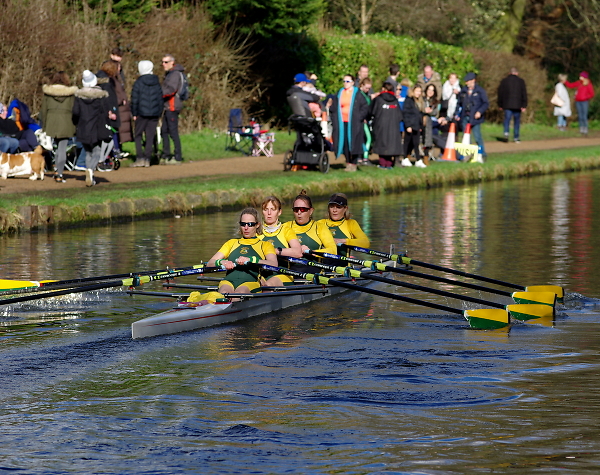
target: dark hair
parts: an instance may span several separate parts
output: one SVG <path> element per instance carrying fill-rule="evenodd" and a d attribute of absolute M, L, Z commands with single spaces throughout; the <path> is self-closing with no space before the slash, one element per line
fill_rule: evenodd
<path fill-rule="evenodd" d="M 430 106 L 435 106 L 438 104 L 437 95 L 437 89 L 435 85 L 431 83 L 426 86 L 425 87 L 423 91 L 424 98 L 427 99 L 427 89 L 432 88 L 434 93 L 431 100 Z"/>
<path fill-rule="evenodd" d="M 258 224 L 257 225 L 255 229 L 256 229 L 256 233 L 259 234 L 262 232 L 262 221 L 259 216 L 259 213 L 255 208 L 251 207 L 247 207 L 241 211 L 238 221 L 241 221 L 244 214 L 249 214 L 253 216 Z"/>
<path fill-rule="evenodd" d="M 394 92 L 394 85 L 387 81 L 383 83 L 382 88 L 383 89 L 389 92 Z"/>
<path fill-rule="evenodd" d="M 296 200 L 301 200 L 305 202 L 308 206 L 309 208 L 313 208 L 312 201 L 310 197 L 306 194 L 306 190 L 302 190 L 299 195 L 298 194 L 294 200 L 294 204 Z"/>
<path fill-rule="evenodd" d="M 65 71 L 58 71 L 60 72 L 55 72 L 52 76 L 51 80 L 51 84 L 58 84 L 66 86 L 70 86 L 71 84 L 69 76 Z"/>
<path fill-rule="evenodd" d="M 349 77 L 353 80 L 351 81 L 355 81 L 356 77 L 351 74 L 344 74 L 343 77 Z"/>
<path fill-rule="evenodd" d="M 399 68 L 398 64 L 391 64 L 389 68 L 390 75 L 397 75 L 399 72 Z"/>
<path fill-rule="evenodd" d="M 111 51 L 111 55 L 114 55 L 122 57 L 123 56 L 123 52 L 121 48 L 119 47 L 114 47 Z"/>
<path fill-rule="evenodd" d="M 265 210 L 265 208 L 269 203 L 273 203 L 278 209 L 282 209 L 282 204 L 280 200 L 277 197 L 273 196 L 267 196 L 263 201 L 261 205 L 261 209 Z"/>

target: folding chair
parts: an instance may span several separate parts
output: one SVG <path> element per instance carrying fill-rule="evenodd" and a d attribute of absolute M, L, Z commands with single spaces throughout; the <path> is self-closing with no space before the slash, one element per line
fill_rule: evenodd
<path fill-rule="evenodd" d="M 247 126 L 243 125 L 242 109 L 231 109 L 230 111 L 228 128 L 226 138 L 226 143 L 225 150 L 239 151 L 247 155 L 251 154 L 254 147 L 254 136 L 252 126 Z"/>
<path fill-rule="evenodd" d="M 273 157 L 273 144 L 275 140 L 274 132 L 273 134 L 265 130 L 261 130 L 259 133 L 254 135 L 254 142 L 252 152 L 252 156 L 257 157 L 263 155 L 267 157 Z"/>

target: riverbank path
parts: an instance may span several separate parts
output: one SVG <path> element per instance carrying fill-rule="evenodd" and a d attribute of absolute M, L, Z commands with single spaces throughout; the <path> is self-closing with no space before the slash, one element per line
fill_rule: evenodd
<path fill-rule="evenodd" d="M 278 154 L 272 157 L 254 157 L 246 156 L 191 162 L 187 162 L 177 166 L 154 166 L 146 168 L 130 168 L 131 160 L 123 160 L 120 170 L 95 174 L 98 188 L 117 184 L 179 179 L 195 177 L 241 174 L 283 172 L 283 154 Z M 65 171 L 64 176 L 67 181 L 61 184 L 54 181 L 52 172 L 46 175 L 45 181 L 33 181 L 26 178 L 10 178 L 6 180 L 0 180 L 0 194 L 13 193 L 50 193 L 68 188 L 85 188 L 85 173 L 81 171 Z M 486 143 L 486 150 L 488 154 L 525 152 L 541 150 L 566 149 L 600 145 L 600 136 L 589 137 L 561 138 L 549 140 L 525 141 L 519 143 L 493 142 Z M 343 156 L 335 160 L 330 153 L 331 166 L 343 166 L 344 162 Z M 377 158 L 373 154 L 372 161 Z"/>

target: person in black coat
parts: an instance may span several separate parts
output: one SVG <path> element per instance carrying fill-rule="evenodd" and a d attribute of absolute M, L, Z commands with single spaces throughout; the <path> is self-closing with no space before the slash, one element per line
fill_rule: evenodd
<path fill-rule="evenodd" d="M 112 141 L 112 131 L 108 122 L 116 120 L 116 114 L 111 108 L 108 92 L 97 86 L 97 78 L 91 71 L 87 70 L 83 74 L 83 88 L 75 92 L 75 99 L 73 107 L 73 122 L 76 126 L 76 139 L 81 142 L 86 153 L 86 186 L 95 186 L 94 172 L 102 156 L 101 143 Z"/>
<path fill-rule="evenodd" d="M 504 137 L 508 142 L 511 118 L 514 118 L 514 130 L 513 135 L 515 144 L 520 142 L 520 123 L 521 113 L 525 111 L 528 104 L 526 84 L 524 80 L 519 77 L 518 69 L 513 67 L 510 71 L 510 74 L 501 81 L 498 89 L 497 96 L 498 107 L 504 111 Z"/>
<path fill-rule="evenodd" d="M 133 85 L 131 100 L 131 109 L 133 116 L 135 127 L 136 160 L 132 167 L 146 167 L 150 166 L 150 161 L 156 135 L 158 122 L 164 108 L 164 104 L 159 77 L 153 74 L 153 62 L 146 60 L 138 62 L 138 70 L 140 75 Z M 145 135 L 145 147 L 142 146 Z"/>
<path fill-rule="evenodd" d="M 373 121 L 372 125 L 373 129 L 373 144 L 372 151 L 379 155 L 379 167 L 389 169 L 393 167 L 395 158 L 399 156 L 403 153 L 402 140 L 400 129 L 400 124 L 403 119 L 403 114 L 395 94 L 395 88 L 391 82 L 384 82 L 381 93 L 372 101 L 370 115 Z"/>
<path fill-rule="evenodd" d="M 404 144 L 404 158 L 402 161 L 402 166 L 413 166 L 409 158 L 411 152 L 414 150 L 416 160 L 415 165 L 419 167 L 425 167 L 420 155 L 419 147 L 421 138 L 421 133 L 423 121 L 423 99 L 422 97 L 423 91 L 421 86 L 417 85 L 409 92 L 409 96 L 404 100 L 403 117 L 405 131 Z"/>
<path fill-rule="evenodd" d="M 333 129 L 333 134 L 334 152 L 336 157 L 344 153 L 346 159 L 346 171 L 353 172 L 357 170 L 357 165 L 358 157 L 363 155 L 364 133 L 364 122 L 369 112 L 369 106 L 365 97 L 358 88 L 354 86 L 354 79 L 352 75 L 344 75 L 344 86 L 338 92 L 330 109 Z"/>

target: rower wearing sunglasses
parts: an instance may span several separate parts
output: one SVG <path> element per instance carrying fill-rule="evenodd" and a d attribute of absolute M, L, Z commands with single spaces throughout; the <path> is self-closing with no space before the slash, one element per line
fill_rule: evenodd
<path fill-rule="evenodd" d="M 243 238 L 228 240 L 209 261 L 207 266 L 224 266 L 227 270 L 226 278 L 219 283 L 219 293 L 249 293 L 261 286 L 261 276 L 257 266 L 249 265 L 253 263 L 266 264 L 272 266 L 278 266 L 275 248 L 270 242 L 261 240 L 256 234 L 262 230 L 258 211 L 253 208 L 246 208 L 241 212 L 239 220 L 239 231 Z"/>
<path fill-rule="evenodd" d="M 263 200 L 262 204 L 263 224 L 261 232 L 256 235 L 263 240 L 271 242 L 276 250 L 277 256 L 303 258 L 300 242 L 296 234 L 291 228 L 291 222 L 282 223 L 278 220 L 282 213 L 282 205 L 280 200 L 274 196 L 269 196 Z M 288 275 L 280 274 L 272 275 L 268 277 L 265 273 L 266 283 L 267 286 L 274 286 L 291 285 L 293 282 L 293 277 Z M 286 265 L 284 262 L 279 264 Z"/>
<path fill-rule="evenodd" d="M 294 199 L 292 210 L 294 214 L 294 219 L 291 223 L 291 228 L 296 234 L 301 244 L 302 253 L 312 250 L 320 250 L 327 253 L 335 254 L 337 250 L 335 241 L 327 226 L 323 223 L 312 220 L 312 215 L 314 211 L 310 197 L 309 197 L 304 190 Z M 315 267 L 304 266 L 293 264 L 293 269 L 302 272 L 315 272 Z"/>
<path fill-rule="evenodd" d="M 336 245 L 340 248 L 338 254 L 347 254 L 347 249 L 345 245 L 359 246 L 365 248 L 370 248 L 370 241 L 356 220 L 350 218 L 351 214 L 349 213 L 347 196 L 343 193 L 335 193 L 329 198 L 328 209 L 328 218 L 318 221 L 325 224 L 333 235 Z"/>

